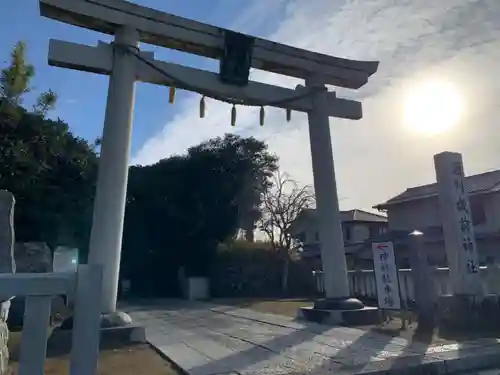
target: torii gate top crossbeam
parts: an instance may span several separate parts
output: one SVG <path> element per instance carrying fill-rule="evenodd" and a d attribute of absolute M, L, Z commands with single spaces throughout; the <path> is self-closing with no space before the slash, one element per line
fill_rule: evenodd
<path fill-rule="evenodd" d="M 296 98 L 301 92 L 300 88 L 295 90 L 284 88 L 262 83 L 250 81 L 246 87 L 240 87 L 224 84 L 219 81 L 215 73 L 171 63 L 155 60 L 153 52 L 141 52 L 141 55 L 159 69 L 166 72 L 191 86 L 195 86 L 205 91 L 216 91 L 224 96 L 244 101 L 248 100 L 260 102 L 276 102 L 276 98 L 287 99 L 291 100 L 273 106 L 304 112 L 311 110 L 312 106 L 310 98 L 306 97 Z M 51 40 L 49 46 L 49 53 L 48 60 L 50 65 L 59 67 L 110 75 L 113 67 L 113 49 L 110 45 L 100 42 L 97 47 L 88 46 L 59 40 Z M 345 99 L 337 98 L 334 92 L 329 92 L 328 97 L 329 105 L 327 109 L 328 116 L 356 120 L 362 118 L 362 108 L 360 102 Z M 144 63 L 138 59 L 136 69 L 137 80 L 143 82 L 170 86 L 176 83 Z M 178 88 L 187 88 L 177 84 Z"/>
<path fill-rule="evenodd" d="M 141 42 L 157 45 L 210 58 L 221 59 L 224 43 L 224 34 L 227 30 L 169 14 L 121 0 L 40 0 L 40 15 L 67 23 L 113 35 L 118 26 L 130 25 L 140 31 Z M 378 61 L 355 61 L 312 52 L 262 39 L 256 38 L 253 49 L 252 67 L 271 72 L 304 79 L 318 73 L 324 75 L 324 83 L 347 88 L 358 89 L 368 82 L 368 78 L 378 70 Z"/>

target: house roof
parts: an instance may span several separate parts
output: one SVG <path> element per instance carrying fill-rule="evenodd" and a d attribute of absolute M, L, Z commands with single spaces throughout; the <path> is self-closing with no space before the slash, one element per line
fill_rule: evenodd
<path fill-rule="evenodd" d="M 356 209 L 352 209 L 354 210 L 342 211 L 340 213 L 342 222 L 347 221 L 365 221 L 374 222 L 372 221 L 379 222 L 387 222 L 387 217 L 383 215 L 377 214 L 362 210 Z"/>
<path fill-rule="evenodd" d="M 370 212 L 358 209 L 352 209 L 354 210 L 340 211 L 341 221 L 344 222 L 352 221 L 375 222 L 387 222 L 387 218 L 386 216 Z M 297 219 L 308 218 L 312 218 L 316 216 L 316 210 L 309 208 L 303 210 L 299 215 Z"/>
<path fill-rule="evenodd" d="M 464 184 L 465 188 L 470 195 L 482 194 L 500 191 L 500 170 L 497 170 L 465 177 Z M 414 187 L 406 189 L 404 192 L 394 197 L 383 203 L 374 206 L 375 209 L 385 209 L 389 206 L 415 200 L 437 196 L 437 183 Z"/>

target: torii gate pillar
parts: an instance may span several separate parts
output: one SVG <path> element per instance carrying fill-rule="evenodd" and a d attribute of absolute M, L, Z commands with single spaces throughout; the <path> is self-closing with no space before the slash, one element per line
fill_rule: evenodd
<path fill-rule="evenodd" d="M 102 140 L 95 200 L 89 250 L 89 264 L 99 264 L 103 266 L 102 313 L 115 313 L 118 287 L 121 248 L 126 196 L 131 139 L 135 85 L 137 70 L 137 60 L 134 56 L 119 48 L 114 48 L 113 69 L 110 76 Z M 116 31 L 114 43 L 118 46 L 138 48 L 139 34 L 137 30 L 129 27 L 122 27 Z"/>
<path fill-rule="evenodd" d="M 316 210 L 318 217 L 322 264 L 323 268 L 325 296 L 330 301 L 335 300 L 335 302 L 348 299 L 349 293 L 344 245 L 334 167 L 328 111 L 328 92 L 321 75 L 306 79 L 306 88 L 317 91 L 312 96 L 312 109 L 308 114 L 311 154 L 316 204 Z M 320 303 L 324 305 L 324 300 Z M 326 308 L 331 306 L 321 306 Z"/>

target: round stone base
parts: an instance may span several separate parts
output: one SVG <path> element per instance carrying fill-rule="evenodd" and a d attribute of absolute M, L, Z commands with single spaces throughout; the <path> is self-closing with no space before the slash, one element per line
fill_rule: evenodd
<path fill-rule="evenodd" d="M 363 309 L 364 305 L 359 299 L 350 297 L 339 297 L 337 298 L 327 298 L 316 300 L 314 304 L 314 309 L 321 310 L 356 310 Z"/>
<path fill-rule="evenodd" d="M 132 320 L 129 315 L 125 313 L 120 311 L 116 311 L 116 312 L 101 314 L 101 318 L 100 323 L 101 328 L 108 328 L 123 327 L 128 326 L 132 324 Z M 71 330 L 73 327 L 73 316 L 69 316 L 71 317 L 66 318 L 58 329 L 62 330 Z"/>

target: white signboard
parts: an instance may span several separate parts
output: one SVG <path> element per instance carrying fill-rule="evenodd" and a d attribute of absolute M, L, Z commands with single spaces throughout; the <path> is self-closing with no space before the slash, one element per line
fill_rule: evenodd
<path fill-rule="evenodd" d="M 79 253 L 78 249 L 74 248 L 70 248 L 59 246 L 55 250 L 53 256 L 53 272 L 76 272 L 78 265 L 78 257 Z"/>
<path fill-rule="evenodd" d="M 395 259 L 393 242 L 382 242 L 380 243 L 373 243 L 372 248 L 374 264 L 374 270 L 377 290 L 378 304 L 379 308 L 390 310 L 401 310 L 401 303 L 398 276 L 398 272 Z"/>

